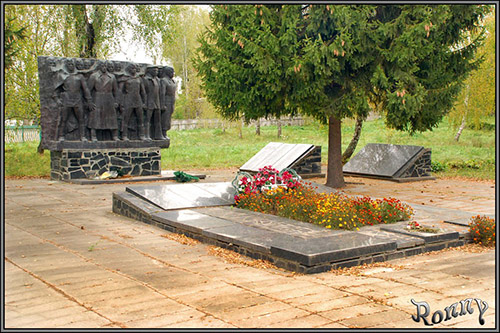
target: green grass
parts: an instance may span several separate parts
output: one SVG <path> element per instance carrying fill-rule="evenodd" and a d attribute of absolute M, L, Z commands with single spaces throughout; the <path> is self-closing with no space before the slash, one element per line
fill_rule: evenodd
<path fill-rule="evenodd" d="M 5 160 L 4 164 L 5 170 L 5 176 L 10 176 L 21 177 L 30 176 L 37 177 L 50 176 L 50 154 L 49 150 L 42 154 L 37 153 L 37 148 L 39 144 L 39 140 L 35 142 L 15 143 L 6 143 L 4 147 L 5 149 Z"/>
<path fill-rule="evenodd" d="M 243 127 L 242 138 L 239 137 L 239 128 L 227 128 L 224 132 L 220 129 L 202 129 L 178 131 L 170 131 L 168 134 L 171 140 L 170 148 L 162 150 L 162 169 L 176 170 L 205 169 L 216 169 L 241 166 L 269 142 L 304 143 L 322 146 L 322 162 L 327 163 L 327 143 L 328 127 L 314 122 L 309 125 L 299 126 L 282 126 L 282 137 L 278 139 L 276 126 L 262 127 L 260 136 L 255 135 L 255 127 Z M 453 176 L 477 179 L 495 179 L 495 131 L 475 130 L 468 128 L 464 130 L 459 142 L 454 141 L 456 130 L 445 120 L 432 131 L 411 135 L 407 133 L 386 129 L 382 119 L 364 122 L 361 138 L 354 153 L 358 152 L 368 143 L 386 143 L 424 146 L 432 149 L 432 161 L 445 165 L 445 170 L 433 173 L 436 177 Z M 5 176 L 50 176 L 50 152 L 46 151 L 42 156 L 36 152 L 38 142 L 31 143 L 5 144 Z M 347 147 L 354 129 L 354 120 L 344 120 L 342 131 L 343 150 Z M 454 164 L 459 166 L 453 168 Z"/>

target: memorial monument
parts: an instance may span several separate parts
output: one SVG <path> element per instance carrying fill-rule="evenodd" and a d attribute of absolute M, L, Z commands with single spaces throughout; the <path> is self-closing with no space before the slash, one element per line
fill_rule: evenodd
<path fill-rule="evenodd" d="M 123 61 L 39 56 L 38 60 L 40 104 L 41 108 L 41 147 L 51 151 L 51 178 L 61 180 L 84 178 L 93 178 L 107 171 L 118 171 L 121 175 L 142 176 L 161 174 L 161 148 L 169 148 L 170 140 L 167 135 L 174 106 L 176 84 L 173 78 L 173 68 Z"/>

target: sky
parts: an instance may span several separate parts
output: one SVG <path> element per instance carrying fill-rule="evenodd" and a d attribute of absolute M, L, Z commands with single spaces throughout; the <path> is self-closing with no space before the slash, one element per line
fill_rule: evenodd
<path fill-rule="evenodd" d="M 138 63 L 146 63 L 153 64 L 153 58 L 145 53 L 144 46 L 136 44 L 132 40 L 132 32 L 128 29 L 124 36 L 120 38 L 120 51 L 114 54 L 110 58 L 113 60 L 126 61 L 130 61 Z M 196 5 L 208 11 L 210 11 L 210 5 Z M 173 64 L 167 63 L 160 63 L 156 65 L 171 65 Z"/>

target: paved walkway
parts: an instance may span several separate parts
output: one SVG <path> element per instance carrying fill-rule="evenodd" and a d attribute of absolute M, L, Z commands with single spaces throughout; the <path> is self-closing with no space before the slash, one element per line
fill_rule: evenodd
<path fill-rule="evenodd" d="M 427 302 L 430 307 L 429 324 L 433 313 L 455 303 L 468 298 L 477 298 L 487 302 L 488 307 L 483 316 L 486 324 L 479 325 L 479 313 L 476 301 L 472 303 L 473 313 L 459 316 L 432 326 L 442 328 L 492 328 L 496 327 L 495 250 L 476 253 L 455 249 L 395 260 L 346 274 L 325 273 L 310 275 L 299 275 L 272 268 L 259 268 L 235 262 L 213 254 L 215 248 L 201 243 L 187 244 L 174 240 L 169 232 L 111 213 L 111 194 L 123 190 L 127 184 L 77 185 L 43 179 L 24 180 L 5 180 L 5 327 L 10 328 L 108 328 L 112 327 L 131 328 L 250 328 L 254 327 L 301 328 L 426 328 L 422 321 L 417 323 L 410 317 L 418 312 L 410 299 Z M 350 182 L 345 192 L 374 196 L 395 196 L 409 203 L 432 205 L 494 215 L 494 184 L 457 181 L 430 181 L 404 184 L 347 177 Z M 204 180 L 208 182 L 231 180 L 215 171 Z M 443 190 L 450 186 L 442 196 L 435 192 Z"/>

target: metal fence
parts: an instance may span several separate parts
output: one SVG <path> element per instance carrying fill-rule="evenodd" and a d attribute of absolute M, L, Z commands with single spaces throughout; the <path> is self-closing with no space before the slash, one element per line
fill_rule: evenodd
<path fill-rule="evenodd" d="M 40 127 L 35 125 L 31 126 L 5 126 L 5 134 L 4 138 L 6 143 L 24 142 L 31 141 L 40 141 L 41 137 Z"/>
<path fill-rule="evenodd" d="M 34 126 L 5 126 L 5 143 L 12 143 L 32 141 L 37 141 L 41 140 L 40 126 L 32 125 Z M 202 128 L 222 128 L 229 125 L 229 123 L 219 119 L 188 119 L 184 120 L 172 120 L 171 127 L 172 130 L 184 130 Z M 306 119 L 299 117 L 287 118 L 280 119 L 281 124 L 286 126 L 303 125 L 308 122 Z M 275 119 L 261 119 L 260 123 L 261 127 L 275 125 L 279 122 Z M 255 126 L 256 122 L 252 121 L 249 126 Z"/>

